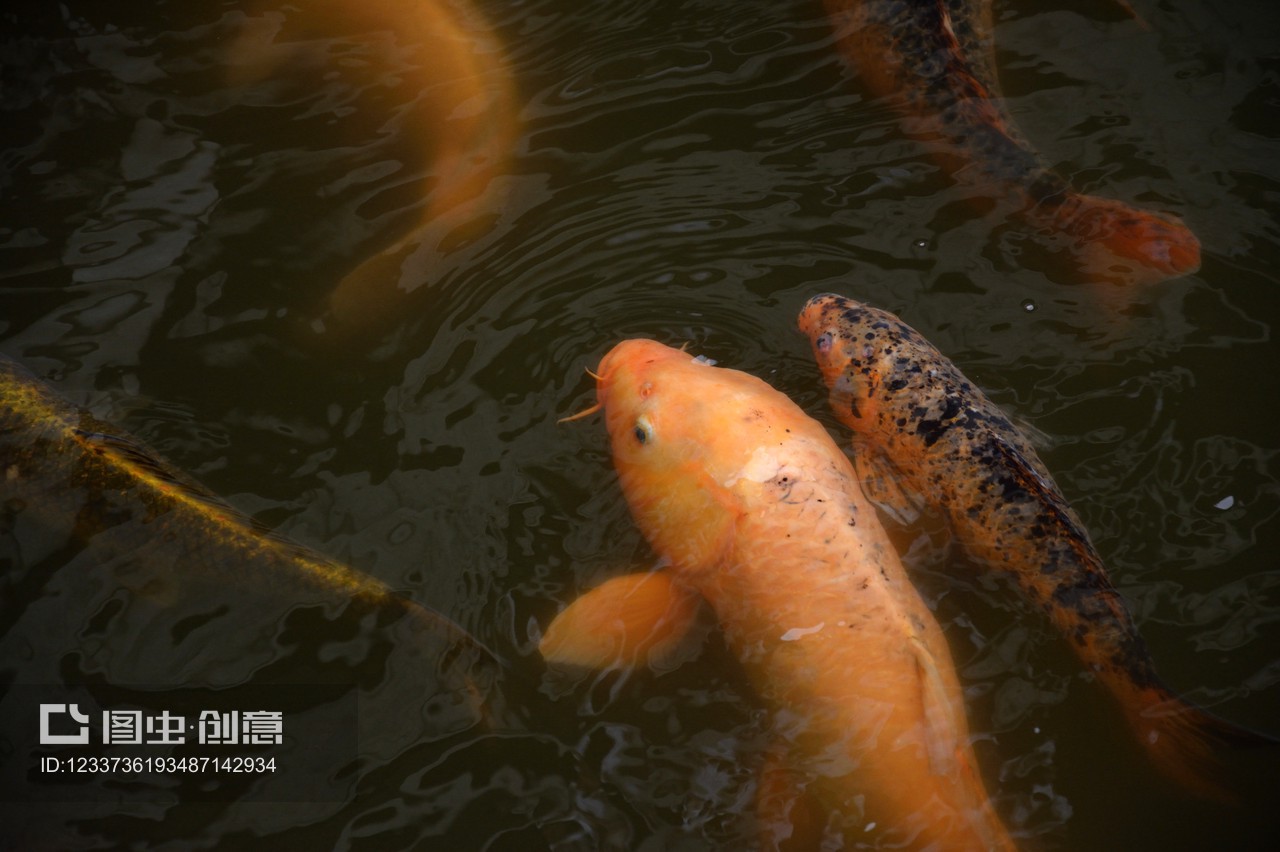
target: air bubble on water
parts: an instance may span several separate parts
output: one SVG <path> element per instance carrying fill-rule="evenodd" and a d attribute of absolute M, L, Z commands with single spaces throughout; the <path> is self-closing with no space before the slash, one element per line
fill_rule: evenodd
<path fill-rule="evenodd" d="M 925 238 L 919 238 L 914 240 L 912 244 L 915 249 L 921 251 L 926 251 L 929 247 L 929 241 Z"/>
<path fill-rule="evenodd" d="M 1221 510 L 1231 509 L 1235 501 L 1233 495 L 1229 495 L 1214 504 L 1214 508 Z"/>
<path fill-rule="evenodd" d="M 1034 312 L 1037 308 L 1035 301 L 1031 299 L 1024 299 L 1021 304 L 1023 310 L 1028 313 Z"/>

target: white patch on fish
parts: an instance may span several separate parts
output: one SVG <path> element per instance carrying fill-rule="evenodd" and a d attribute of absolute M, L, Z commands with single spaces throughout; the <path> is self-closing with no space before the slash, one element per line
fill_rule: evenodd
<path fill-rule="evenodd" d="M 723 486 L 730 489 L 739 481 L 744 479 L 751 482 L 763 483 L 774 479 L 783 472 L 783 466 L 773 449 L 762 446 L 756 448 L 749 460 L 738 472 L 724 481 Z"/>
<path fill-rule="evenodd" d="M 819 632 L 825 626 L 825 622 L 820 622 L 814 626 L 807 628 L 792 628 L 784 633 L 781 637 L 781 641 L 795 641 L 805 636 Z"/>

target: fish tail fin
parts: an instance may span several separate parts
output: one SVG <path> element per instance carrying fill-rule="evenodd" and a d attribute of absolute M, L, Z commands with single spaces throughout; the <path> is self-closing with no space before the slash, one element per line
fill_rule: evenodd
<path fill-rule="evenodd" d="M 1221 760 L 1221 749 L 1275 748 L 1280 745 L 1280 739 L 1233 723 L 1167 692 L 1162 700 L 1149 706 L 1132 720 L 1142 744 L 1158 768 L 1167 776 L 1199 797 L 1230 804 L 1239 801 L 1239 791 L 1233 789 L 1223 776 Z"/>
<path fill-rule="evenodd" d="M 1065 198 L 1057 197 L 1042 202 L 1034 209 L 1037 215 L 1048 217 L 1054 230 L 1068 237 L 1084 271 L 1095 277 L 1119 279 L 1134 283 L 1152 283 L 1197 272 L 1201 261 L 1200 241 L 1178 218 L 1136 208 L 1114 199 L 1071 193 Z"/>

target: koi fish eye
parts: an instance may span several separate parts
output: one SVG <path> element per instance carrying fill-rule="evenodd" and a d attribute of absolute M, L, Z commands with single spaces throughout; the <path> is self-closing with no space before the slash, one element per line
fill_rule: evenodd
<path fill-rule="evenodd" d="M 638 445 L 646 445 L 653 437 L 652 427 L 647 417 L 641 416 L 637 420 L 633 430 L 633 436 Z"/>

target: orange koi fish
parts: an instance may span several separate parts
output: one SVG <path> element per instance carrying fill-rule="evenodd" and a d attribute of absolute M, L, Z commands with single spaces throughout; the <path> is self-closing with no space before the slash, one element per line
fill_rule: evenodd
<path fill-rule="evenodd" d="M 1223 796 L 1210 777 L 1212 743 L 1257 744 L 1270 741 L 1262 735 L 1240 729 L 1179 698 L 1158 678 L 1148 650 L 1077 514 L 1068 504 L 1030 443 L 1003 413 L 939 351 L 894 315 L 836 295 L 813 297 L 800 313 L 799 328 L 809 337 L 837 418 L 854 432 L 855 456 L 883 461 L 898 483 L 928 500 L 946 516 L 957 541 L 971 557 L 989 569 L 1009 575 L 1068 639 L 1078 657 L 1116 698 L 1139 741 L 1162 770 L 1192 790 L 1210 797 Z"/>
<path fill-rule="evenodd" d="M 901 112 L 911 117 L 910 132 L 921 140 L 946 142 L 944 157 L 953 169 L 970 168 L 991 184 L 1002 185 L 1020 207 L 1022 217 L 1033 226 L 1064 239 L 1088 274 L 1136 282 L 1152 282 L 1195 272 L 1200 266 L 1200 243 L 1191 231 L 1175 218 L 1138 209 L 1116 200 L 1081 194 L 1047 166 L 998 105 L 1000 95 L 992 45 L 991 0 L 825 0 L 842 51 L 874 94 L 890 98 Z"/>
<path fill-rule="evenodd" d="M 865 843 L 871 837 L 896 848 L 1013 849 L 1014 844 L 991 808 L 969 741 L 961 690 L 941 628 L 905 575 L 898 556 L 856 481 L 852 466 L 821 425 L 761 379 L 720 367 L 650 340 L 632 339 L 616 345 L 599 364 L 596 410 L 603 410 L 619 481 L 636 522 L 667 567 L 655 573 L 615 578 L 578 599 L 551 623 L 539 647 L 548 662 L 590 666 L 625 665 L 660 652 L 680 638 L 705 600 L 763 701 L 773 709 L 777 745 L 762 782 L 758 805 L 767 846 L 792 837 L 791 816 L 815 805 L 826 814 L 825 837 Z"/>
<path fill-rule="evenodd" d="M 422 251 L 444 255 L 490 228 L 505 190 L 500 177 L 509 163 L 520 131 L 514 83 L 498 40 L 479 12 L 464 0 L 435 0 L 410 4 L 401 0 L 306 0 L 288 12 L 286 35 L 264 33 L 261 25 L 249 29 L 227 50 L 232 82 L 242 83 L 267 77 L 298 48 L 289 39 L 295 29 L 308 33 L 348 33 L 362 27 L 394 35 L 396 42 L 416 48 L 411 71 L 418 98 L 410 117 L 415 127 L 422 128 L 430 154 L 427 185 L 428 201 L 416 226 L 345 274 L 328 299 L 329 316 L 340 331 L 374 329 L 396 318 L 405 293 L 421 286 L 423 271 L 412 262 Z M 375 71 L 397 81 L 400 75 L 375 66 Z M 403 119 L 388 115 L 389 125 Z"/>

